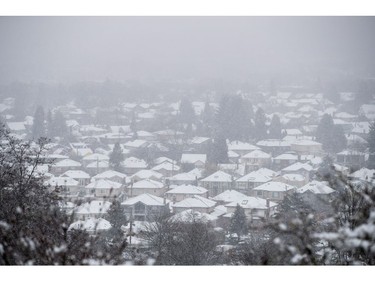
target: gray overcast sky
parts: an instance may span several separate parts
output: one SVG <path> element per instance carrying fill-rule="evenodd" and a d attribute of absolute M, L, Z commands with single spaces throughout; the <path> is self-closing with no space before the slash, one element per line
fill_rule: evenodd
<path fill-rule="evenodd" d="M 368 75 L 373 75 L 375 63 L 374 55 L 375 45 L 375 17 L 172 17 L 0 17 L 0 82 L 21 81 L 66 81 L 115 79 L 122 80 L 137 78 L 170 78 L 175 79 L 198 78 L 246 78 L 251 72 L 280 73 L 290 71 L 298 72 L 301 67 L 320 68 L 339 68 L 346 71 L 359 71 Z"/>

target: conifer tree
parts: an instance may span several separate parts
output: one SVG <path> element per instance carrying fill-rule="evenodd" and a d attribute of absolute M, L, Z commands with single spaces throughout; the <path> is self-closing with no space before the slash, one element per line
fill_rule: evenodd
<path fill-rule="evenodd" d="M 44 110 L 42 106 L 38 106 L 35 112 L 34 117 L 32 129 L 32 138 L 36 140 L 42 137 L 45 137 L 46 135 L 45 121 Z"/>
<path fill-rule="evenodd" d="M 122 172 L 121 162 L 124 160 L 124 154 L 123 156 L 122 150 L 119 143 L 117 142 L 114 146 L 113 150 L 110 155 L 110 160 L 109 158 L 110 166 L 116 171 Z"/>
<path fill-rule="evenodd" d="M 258 109 L 255 114 L 254 123 L 254 136 L 256 140 L 261 140 L 266 138 L 267 136 L 266 121 L 266 117 L 264 112 L 262 108 L 258 108 Z"/>
<path fill-rule="evenodd" d="M 279 119 L 278 115 L 274 114 L 272 118 L 271 123 L 269 129 L 269 138 L 274 139 L 281 139 L 282 137 L 281 126 L 280 117 Z"/>
<path fill-rule="evenodd" d="M 234 213 L 231 218 L 230 225 L 230 232 L 232 233 L 237 233 L 238 243 L 240 240 L 241 235 L 246 234 L 248 229 L 247 228 L 247 219 L 243 208 L 238 204 L 237 203 L 236 209 Z"/>

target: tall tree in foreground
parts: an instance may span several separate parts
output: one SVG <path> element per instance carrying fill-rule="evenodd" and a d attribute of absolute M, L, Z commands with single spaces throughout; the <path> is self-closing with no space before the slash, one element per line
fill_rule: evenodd
<path fill-rule="evenodd" d="M 95 237 L 90 237 L 87 232 L 79 230 L 70 230 L 69 226 L 73 222 L 71 217 L 61 210 L 61 203 L 58 196 L 58 190 L 52 190 L 43 183 L 44 179 L 40 177 L 36 177 L 34 173 L 39 165 L 45 164 L 42 156 L 45 151 L 45 143 L 42 138 L 37 144 L 16 139 L 11 136 L 2 126 L 0 132 L 0 254 L 0 265 L 45 265 L 106 264 L 118 264 L 123 262 L 122 255 L 123 247 L 114 248 Z"/>
<path fill-rule="evenodd" d="M 111 151 L 109 162 L 111 167 L 116 171 L 117 171 L 121 172 L 122 170 L 121 162 L 124 161 L 124 154 L 123 156 L 122 150 L 119 143 L 117 142 L 114 146 L 112 153 Z"/>
<path fill-rule="evenodd" d="M 44 110 L 42 106 L 38 106 L 35 112 L 34 117 L 32 129 L 32 138 L 36 140 L 42 137 L 45 137 L 46 135 L 45 118 L 44 114 Z"/>
<path fill-rule="evenodd" d="M 375 169 L 375 122 L 372 122 L 370 126 L 370 129 L 367 141 L 368 141 L 369 154 L 368 163 L 368 168 L 371 169 Z"/>
<path fill-rule="evenodd" d="M 332 153 L 336 153 L 341 151 L 346 148 L 346 140 L 343 129 L 339 125 L 334 125 L 333 120 L 331 116 L 327 114 L 324 114 L 317 128 L 316 135 L 316 140 L 322 144 L 325 151 Z"/>

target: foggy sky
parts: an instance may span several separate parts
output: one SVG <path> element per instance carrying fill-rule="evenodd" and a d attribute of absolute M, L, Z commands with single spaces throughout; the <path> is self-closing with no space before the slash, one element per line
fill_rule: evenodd
<path fill-rule="evenodd" d="M 21 81 L 69 81 L 114 79 L 119 80 L 136 79 L 245 78 L 253 73 L 266 73 L 270 75 L 287 72 L 298 72 L 302 69 L 336 69 L 368 75 L 374 75 L 375 69 L 374 51 L 375 47 L 375 17 L 194 17 L 0 17 L 0 84 L 16 80 Z"/>

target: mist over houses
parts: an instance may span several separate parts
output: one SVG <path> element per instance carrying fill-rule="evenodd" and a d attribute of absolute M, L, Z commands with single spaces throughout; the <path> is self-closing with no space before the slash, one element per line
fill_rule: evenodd
<path fill-rule="evenodd" d="M 368 146 L 368 136 L 375 117 L 375 104 L 373 99 L 359 106 L 359 110 L 353 111 L 349 104 L 356 98 L 356 93 L 341 93 L 336 104 L 320 93 L 307 93 L 299 89 L 289 92 L 278 92 L 272 95 L 262 94 L 259 102 L 254 102 L 251 95 L 240 91 L 230 96 L 206 95 L 199 97 L 183 97 L 180 101 L 169 100 L 122 102 L 114 106 L 85 106 L 74 101 L 47 109 L 38 107 L 34 116 L 21 116 L 15 114 L 16 99 L 4 96 L 0 104 L 0 114 L 10 132 L 19 139 L 27 139 L 45 136 L 50 138 L 44 158 L 52 162 L 38 167 L 37 174 L 45 178 L 45 183 L 51 190 L 58 189 L 66 210 L 73 213 L 77 221 L 71 227 L 83 227 L 93 232 L 93 222 L 99 223 L 100 229 L 105 231 L 110 225 L 104 218 L 112 202 L 118 199 L 131 221 L 153 221 L 158 214 L 168 212 L 183 220 L 187 211 L 206 217 L 215 226 L 227 230 L 230 219 L 238 205 L 244 209 L 249 224 L 260 225 L 277 214 L 278 206 L 288 194 L 297 193 L 323 217 L 331 211 L 324 202 L 328 202 L 336 193 L 316 172 L 330 160 L 334 168 L 358 182 L 370 182 L 374 180 L 375 167 L 371 167 L 371 152 Z M 331 125 L 321 124 L 324 118 Z"/>

